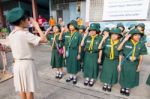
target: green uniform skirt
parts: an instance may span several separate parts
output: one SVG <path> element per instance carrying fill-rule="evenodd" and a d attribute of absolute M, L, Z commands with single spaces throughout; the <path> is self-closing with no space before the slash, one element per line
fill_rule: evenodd
<path fill-rule="evenodd" d="M 52 52 L 51 59 L 51 63 L 50 63 L 53 69 L 54 68 L 62 68 L 63 66 L 63 55 L 60 55 L 57 50 L 58 49 L 53 49 Z"/>
<path fill-rule="evenodd" d="M 98 74 L 99 72 L 98 63 L 97 59 L 98 61 L 98 53 L 92 53 L 86 52 L 84 58 L 84 77 L 93 78 L 93 79 L 97 79 Z"/>
<path fill-rule="evenodd" d="M 149 76 L 146 82 L 147 85 L 150 85 L 150 73 Z"/>
<path fill-rule="evenodd" d="M 119 82 L 122 88 L 131 88 L 135 87 L 139 85 L 139 72 L 136 72 L 138 64 L 139 63 L 138 60 L 134 62 L 128 61 L 130 60 L 126 60 L 126 62 L 125 60 L 121 67 L 121 71 L 120 78 Z"/>
<path fill-rule="evenodd" d="M 80 63 L 77 59 L 78 51 L 78 49 L 69 49 L 69 55 L 66 59 L 66 62 L 67 72 L 71 74 L 77 74 L 80 70 Z"/>
<path fill-rule="evenodd" d="M 119 63 L 120 62 L 116 59 L 117 60 L 110 60 L 110 59 L 105 57 L 103 62 L 102 71 L 100 75 L 100 80 L 104 83 L 106 83 L 112 85 L 117 83 L 118 81 L 118 74 L 117 67 Z"/>

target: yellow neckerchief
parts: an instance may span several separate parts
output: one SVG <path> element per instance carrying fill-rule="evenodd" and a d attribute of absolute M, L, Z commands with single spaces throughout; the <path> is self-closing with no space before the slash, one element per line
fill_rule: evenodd
<path fill-rule="evenodd" d="M 136 45 L 137 47 L 138 42 L 135 42 L 131 39 L 132 44 L 134 45 L 132 53 L 132 60 L 134 60 L 136 49 Z"/>
<path fill-rule="evenodd" d="M 112 41 L 114 40 L 110 39 L 111 48 L 110 55 L 110 59 L 114 59 L 114 52 L 115 54 L 114 49 L 114 47 L 117 43 L 118 45 L 119 40 Z"/>
<path fill-rule="evenodd" d="M 56 37 L 56 36 L 60 34 L 59 31 L 58 33 L 54 33 L 54 41 Z"/>
<path fill-rule="evenodd" d="M 90 43 L 89 50 L 90 52 L 93 48 L 95 38 L 97 35 L 98 34 L 91 36 L 92 39 Z"/>
<path fill-rule="evenodd" d="M 70 32 L 71 36 L 71 39 L 72 37 L 76 31 L 72 31 L 74 32 Z"/>
<path fill-rule="evenodd" d="M 54 36 L 52 46 L 53 49 L 54 45 L 54 44 L 56 40 L 56 36 L 60 34 L 61 33 L 55 33 Z"/>

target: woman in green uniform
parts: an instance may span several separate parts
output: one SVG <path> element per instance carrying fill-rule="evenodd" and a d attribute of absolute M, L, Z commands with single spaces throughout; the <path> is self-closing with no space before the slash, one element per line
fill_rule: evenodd
<path fill-rule="evenodd" d="M 51 63 L 50 63 L 52 67 L 52 68 L 56 68 L 57 69 L 56 73 L 56 77 L 57 79 L 61 79 L 63 76 L 63 44 L 62 40 L 59 40 L 59 38 L 61 31 L 61 26 L 60 25 L 56 25 L 53 27 L 53 31 L 54 33 L 47 35 L 47 38 L 50 42 L 52 52 L 51 59 Z"/>
<path fill-rule="evenodd" d="M 88 85 L 92 87 L 94 84 L 97 78 L 99 72 L 98 61 L 99 59 L 100 61 L 100 55 L 99 57 L 100 50 L 99 52 L 98 46 L 101 40 L 101 36 L 100 38 L 99 33 L 100 28 L 99 27 L 96 23 L 93 23 L 90 25 L 89 32 L 90 35 L 86 36 L 88 35 L 85 35 L 81 43 L 81 46 L 85 46 L 85 50 L 84 63 L 84 73 L 83 71 L 85 79 L 84 84 L 86 86 Z"/>
<path fill-rule="evenodd" d="M 73 20 L 68 24 L 69 32 L 64 33 L 64 35 L 62 35 L 64 40 L 65 50 L 64 58 L 65 56 L 66 58 L 66 63 L 67 71 L 70 75 L 68 79 L 65 81 L 68 82 L 73 81 L 73 84 L 76 84 L 77 82 L 77 78 L 76 74 L 80 71 L 80 65 L 79 61 L 81 52 L 80 44 L 82 39 L 82 35 L 78 32 L 78 26 L 76 21 L 74 20 Z"/>
<path fill-rule="evenodd" d="M 103 88 L 101 88 L 105 91 L 109 91 L 110 92 L 112 88 L 112 85 L 116 84 L 118 81 L 118 73 L 117 68 L 119 64 L 119 57 L 120 53 L 117 49 L 120 43 L 120 38 L 122 37 L 121 33 L 121 29 L 117 28 L 112 28 L 110 31 L 110 38 L 106 39 L 106 36 L 103 37 L 107 40 L 102 39 L 104 40 L 101 40 L 106 42 L 103 45 L 102 49 L 104 53 L 104 61 L 102 65 L 103 65 L 102 70 L 100 77 L 100 79 L 104 84 Z"/>
<path fill-rule="evenodd" d="M 139 40 L 142 38 L 143 34 L 137 29 L 132 29 L 129 33 L 124 39 L 120 45 L 119 44 L 118 50 L 122 50 L 122 56 L 124 57 L 122 61 L 121 65 L 118 66 L 118 70 L 122 72 L 120 74 L 120 78 L 119 82 L 121 86 L 121 88 L 120 93 L 125 95 L 128 96 L 130 95 L 129 89 L 133 88 L 139 85 L 139 74 L 140 70 L 143 57 L 143 55 L 147 54 L 147 50 L 145 44 Z"/>

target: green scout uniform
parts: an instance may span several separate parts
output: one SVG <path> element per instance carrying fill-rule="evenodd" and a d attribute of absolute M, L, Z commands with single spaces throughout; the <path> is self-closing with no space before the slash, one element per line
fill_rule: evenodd
<path fill-rule="evenodd" d="M 89 36 L 85 39 L 85 51 L 84 64 L 83 68 L 84 66 L 84 77 L 92 78 L 97 79 L 98 74 L 99 72 L 98 63 L 97 59 L 98 60 L 99 51 L 98 47 L 100 42 L 101 42 L 102 38 L 101 37 L 97 35 L 94 40 L 93 46 L 92 50 L 89 50 L 90 44 L 92 40 L 92 38 L 93 37 Z"/>
<path fill-rule="evenodd" d="M 78 52 L 79 46 L 81 42 L 82 38 L 82 36 L 78 31 L 76 32 L 71 35 L 71 34 L 70 32 L 66 32 L 63 37 L 65 41 L 66 55 L 66 62 L 67 72 L 71 74 L 77 74 L 80 70 L 80 63 L 77 59 Z M 72 20 L 68 25 L 68 29 L 70 25 L 73 25 L 76 29 L 77 30 L 78 30 L 78 26 L 76 21 L 74 20 Z"/>
<path fill-rule="evenodd" d="M 137 70 L 137 67 L 139 63 L 139 59 L 140 55 L 144 55 L 147 54 L 147 50 L 145 44 L 139 41 L 134 49 L 134 46 L 131 40 L 130 40 L 126 42 L 123 48 L 122 53 L 125 58 L 126 58 L 122 63 L 121 69 L 120 80 L 119 82 L 122 88 L 132 88 L 139 85 L 139 72 L 135 71 Z M 133 35 L 134 34 L 139 34 L 137 33 L 141 34 L 140 31 L 136 30 L 138 29 L 134 29 L 129 32 L 130 33 Z M 132 55 L 135 50 L 134 58 L 135 57 L 133 61 L 132 59 Z"/>
<path fill-rule="evenodd" d="M 99 43 L 100 43 L 102 39 L 101 36 L 98 35 L 98 34 L 100 30 L 100 24 L 96 23 L 93 23 L 90 25 L 89 32 L 92 30 L 96 31 L 98 33 L 95 35 L 91 36 L 87 36 L 84 42 L 85 46 L 85 50 L 84 63 L 84 67 L 83 65 L 84 69 L 84 77 L 87 78 L 87 77 L 91 79 L 97 79 L 98 74 L 99 72 L 98 63 L 99 49 L 98 50 Z"/>
<path fill-rule="evenodd" d="M 63 55 L 58 53 L 58 51 L 56 47 L 57 46 L 60 48 L 64 47 L 63 46 L 63 42 L 59 40 L 59 35 L 61 34 L 56 35 L 58 34 L 56 34 L 55 42 L 52 49 L 51 62 L 50 63 L 53 69 L 54 68 L 62 68 L 63 66 Z M 47 37 L 47 38 L 50 42 L 51 47 L 52 46 L 55 34 L 49 34 Z"/>
<path fill-rule="evenodd" d="M 117 83 L 118 81 L 118 74 L 117 67 L 119 64 L 119 57 L 120 51 L 117 50 L 118 47 L 120 43 L 119 39 L 118 41 L 115 45 L 114 43 L 114 47 L 111 43 L 111 39 L 109 38 L 108 38 L 103 46 L 104 60 L 104 61 L 102 65 L 103 65 L 101 74 L 100 76 L 100 80 L 104 83 L 106 83 L 112 85 Z M 113 30 L 112 28 L 110 32 L 113 33 L 120 35 L 121 31 L 119 28 L 114 28 Z M 112 58 L 110 57 L 111 53 L 112 45 L 113 47 L 114 56 L 113 54 L 114 57 Z"/>
<path fill-rule="evenodd" d="M 80 71 L 80 65 L 78 60 L 77 59 L 78 51 L 80 43 L 82 39 L 82 37 L 80 33 L 79 32 L 75 32 L 72 37 L 70 32 L 66 32 L 64 38 L 65 36 L 65 46 L 66 50 L 68 53 L 68 57 L 66 57 L 66 65 L 68 73 L 73 74 L 79 73 L 77 72 Z"/>

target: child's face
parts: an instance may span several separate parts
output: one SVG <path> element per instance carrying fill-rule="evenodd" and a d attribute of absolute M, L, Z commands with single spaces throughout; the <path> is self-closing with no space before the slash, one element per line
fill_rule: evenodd
<path fill-rule="evenodd" d="M 118 34 L 111 34 L 111 38 L 113 41 L 118 40 L 119 36 Z"/>
<path fill-rule="evenodd" d="M 55 33 L 59 32 L 59 30 L 57 26 L 54 26 L 53 29 L 54 34 Z"/>
<path fill-rule="evenodd" d="M 83 33 L 83 29 L 79 29 L 79 33 Z"/>
<path fill-rule="evenodd" d="M 140 40 L 141 36 L 142 35 L 136 34 L 134 34 L 132 38 L 135 42 L 138 42 Z"/>
<path fill-rule="evenodd" d="M 91 36 L 96 35 L 96 31 L 95 30 L 91 30 L 90 33 Z"/>
<path fill-rule="evenodd" d="M 105 31 L 104 30 L 103 35 L 109 34 L 109 32 Z"/>
<path fill-rule="evenodd" d="M 70 31 L 74 31 L 75 29 L 76 28 L 72 25 L 69 25 L 69 27 Z"/>

